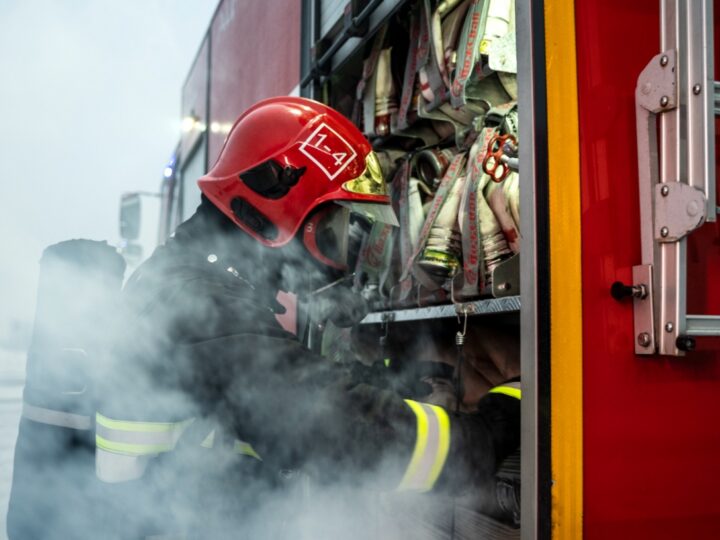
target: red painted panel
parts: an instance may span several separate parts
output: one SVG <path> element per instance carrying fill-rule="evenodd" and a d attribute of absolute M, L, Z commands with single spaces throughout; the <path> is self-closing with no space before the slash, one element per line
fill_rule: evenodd
<path fill-rule="evenodd" d="M 651 57 L 659 52 L 659 0 L 577 0 L 576 9 L 582 200 L 584 447 L 584 528 L 586 539 L 637 539 L 720 538 L 720 423 L 717 418 L 720 405 L 720 346 L 716 340 L 700 341 L 702 351 L 680 359 L 640 358 L 633 354 L 633 316 L 631 304 L 619 304 L 610 298 L 609 287 L 614 280 L 631 281 L 631 267 L 640 262 L 634 93 L 637 76 Z M 689 308 L 695 313 L 720 313 L 720 280 L 713 280 L 720 262 L 720 228 L 712 223 L 688 247 L 691 268 Z"/>
<path fill-rule="evenodd" d="M 260 99 L 290 93 L 299 82 L 300 72 L 300 36 L 301 4 L 300 0 L 224 0 L 218 9 L 211 25 L 211 74 L 210 137 L 208 162 L 211 169 L 222 147 L 228 126 L 247 108 Z"/>
<path fill-rule="evenodd" d="M 202 123 L 207 124 L 207 88 L 208 66 L 208 41 L 206 37 L 203 41 L 182 89 L 181 108 L 181 118 L 194 117 Z M 180 150 L 182 157 L 186 159 L 202 133 L 198 127 L 182 133 Z"/>

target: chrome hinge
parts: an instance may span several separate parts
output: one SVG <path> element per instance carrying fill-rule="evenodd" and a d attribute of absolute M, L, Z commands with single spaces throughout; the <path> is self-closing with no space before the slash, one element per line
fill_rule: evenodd
<path fill-rule="evenodd" d="M 654 209 L 655 213 L 654 226 L 654 239 L 659 242 L 674 242 L 680 240 L 705 223 L 707 203 L 704 193 L 697 188 L 678 182 L 670 182 L 668 183 L 655 185 L 654 194 Z"/>

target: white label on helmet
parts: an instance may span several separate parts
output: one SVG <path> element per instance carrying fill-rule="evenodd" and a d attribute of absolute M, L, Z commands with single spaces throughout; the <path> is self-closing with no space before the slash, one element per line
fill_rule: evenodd
<path fill-rule="evenodd" d="M 299 150 L 318 166 L 322 171 L 330 180 L 334 180 L 356 157 L 357 153 L 353 147 L 334 130 L 325 123 L 321 123 L 301 145 Z"/>

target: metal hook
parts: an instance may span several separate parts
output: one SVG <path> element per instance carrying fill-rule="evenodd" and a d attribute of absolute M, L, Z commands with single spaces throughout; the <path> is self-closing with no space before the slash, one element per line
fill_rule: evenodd
<path fill-rule="evenodd" d="M 456 345 L 459 347 L 463 346 L 465 338 L 467 331 L 467 324 L 468 316 L 467 309 L 463 308 L 464 319 L 462 332 L 458 331 L 456 334 Z M 460 315 L 461 314 L 457 313 L 458 325 L 460 325 Z"/>
<path fill-rule="evenodd" d="M 455 410 L 455 414 L 459 413 L 460 407 L 464 394 L 464 388 L 462 374 L 464 359 L 464 353 L 463 349 L 465 338 L 467 331 L 467 320 L 468 316 L 467 309 L 463 307 L 464 322 L 462 332 L 458 330 L 455 337 L 455 341 L 457 349 L 457 358 L 455 368 L 453 375 L 453 381 L 455 392 L 456 403 Z M 459 326 L 460 324 L 460 315 L 458 312 L 457 316 Z"/>
<path fill-rule="evenodd" d="M 381 328 L 384 332 L 383 336 L 381 337 L 386 339 L 389 335 L 389 319 L 383 317 L 383 319 L 381 322 Z"/>
<path fill-rule="evenodd" d="M 389 324 L 392 319 L 392 316 L 388 314 L 384 314 L 381 321 L 381 331 L 385 331 L 379 338 L 379 342 L 381 358 L 382 361 L 385 365 L 385 367 L 390 367 L 391 360 L 386 357 L 387 339 L 389 335 Z"/>

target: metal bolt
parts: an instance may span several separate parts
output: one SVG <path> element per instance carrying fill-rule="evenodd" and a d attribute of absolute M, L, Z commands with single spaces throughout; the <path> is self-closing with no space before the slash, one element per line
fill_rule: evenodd
<path fill-rule="evenodd" d="M 674 327 L 673 323 L 671 322 L 667 322 L 665 326 L 665 331 L 669 333 L 670 333 L 673 331 Z"/>
<path fill-rule="evenodd" d="M 669 235 L 669 231 L 668 227 L 662 227 L 660 231 L 661 236 L 664 238 L 665 238 Z"/>
<path fill-rule="evenodd" d="M 668 105 L 669 101 L 669 100 L 668 96 L 662 96 L 660 100 L 660 103 L 661 107 L 665 107 Z"/>
<path fill-rule="evenodd" d="M 701 93 L 702 87 L 700 84 L 695 84 L 692 89 L 694 94 L 697 95 L 698 95 Z"/>
<path fill-rule="evenodd" d="M 661 195 L 663 196 L 667 196 L 669 193 L 669 186 L 665 185 L 661 187 Z"/>
<path fill-rule="evenodd" d="M 637 340 L 638 344 L 642 347 L 649 347 L 651 343 L 651 338 L 649 334 L 650 333 L 645 332 L 638 334 Z"/>
<path fill-rule="evenodd" d="M 663 67 L 665 67 L 668 63 L 669 60 L 667 55 L 662 55 L 660 61 L 660 65 Z"/>
<path fill-rule="evenodd" d="M 218 258 L 217 255 L 213 254 L 209 254 L 207 258 L 208 262 L 213 263 L 217 262 Z"/>

